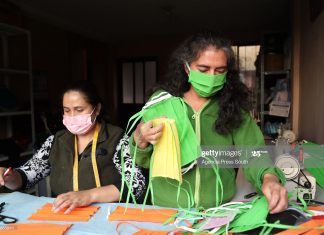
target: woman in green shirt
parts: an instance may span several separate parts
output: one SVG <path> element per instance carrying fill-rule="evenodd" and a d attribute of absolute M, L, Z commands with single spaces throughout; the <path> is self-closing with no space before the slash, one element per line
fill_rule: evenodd
<path fill-rule="evenodd" d="M 188 118 L 195 132 L 200 145 L 211 146 L 220 145 L 224 146 L 235 145 L 264 145 L 263 136 L 259 128 L 249 114 L 248 90 L 240 80 L 233 51 L 229 42 L 209 32 L 203 32 L 192 36 L 183 42 L 173 54 L 170 61 L 170 67 L 165 84 L 162 89 L 175 97 L 182 97 L 187 107 Z M 182 168 L 182 177 L 187 183 L 180 184 L 182 189 L 179 197 L 176 183 L 169 179 L 158 178 L 153 180 L 154 196 L 155 205 L 178 207 L 187 205 L 187 198 L 182 191 L 193 191 L 194 207 L 213 207 L 217 205 L 215 194 L 219 194 L 215 182 L 220 176 L 223 187 L 223 202 L 230 201 L 234 195 L 236 186 L 235 177 L 235 170 L 231 168 L 219 168 L 219 175 L 215 174 L 214 169 L 198 167 L 196 160 Z M 285 181 L 282 173 L 279 169 L 271 167 L 268 161 L 266 167 L 259 167 L 243 168 L 245 177 L 261 192 L 265 195 L 268 201 L 270 213 L 277 213 L 287 208 L 288 203 L 286 190 L 281 183 Z M 131 142 L 131 152 L 137 151 L 136 162 L 143 167 L 149 168 L 149 163 L 153 150 L 152 146 L 158 142 L 162 134 L 163 125 L 153 126 L 151 121 L 139 123 L 133 134 Z M 162 112 L 160 116 L 166 116 Z M 138 148 L 135 150 L 136 142 Z"/>

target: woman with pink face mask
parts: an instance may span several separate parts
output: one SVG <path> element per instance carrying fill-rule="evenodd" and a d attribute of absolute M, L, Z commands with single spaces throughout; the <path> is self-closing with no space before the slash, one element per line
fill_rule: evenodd
<path fill-rule="evenodd" d="M 95 89 L 88 81 L 78 81 L 63 92 L 63 123 L 67 130 L 58 131 L 55 135 L 48 137 L 42 146 L 27 163 L 4 176 L 5 168 L 0 168 L 0 184 L 12 190 L 27 189 L 31 187 L 50 174 L 50 184 L 52 193 L 56 198 L 53 204 L 53 211 L 57 212 L 63 209 L 66 213 L 70 213 L 75 207 L 86 206 L 96 202 L 117 202 L 121 197 L 120 193 L 121 183 L 121 175 L 122 169 L 120 156 L 121 154 L 121 144 L 128 140 L 128 136 L 122 137 L 123 130 L 116 126 L 110 124 L 105 121 L 102 114 L 102 102 Z M 135 168 L 136 173 L 133 182 L 133 194 L 139 199 L 145 189 L 145 179 L 139 168 Z M 130 174 L 132 163 L 128 148 L 125 148 L 123 152 L 125 164 L 123 169 L 126 176 Z"/>

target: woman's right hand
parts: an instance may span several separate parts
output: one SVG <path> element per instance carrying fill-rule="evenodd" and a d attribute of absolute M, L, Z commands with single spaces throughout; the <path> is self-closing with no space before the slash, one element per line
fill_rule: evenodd
<path fill-rule="evenodd" d="M 148 146 L 149 143 L 154 145 L 155 144 L 157 143 L 161 136 L 164 125 L 162 124 L 159 125 L 155 127 L 153 127 L 153 125 L 152 121 L 147 121 L 149 122 L 142 122 L 138 124 L 136 130 L 134 131 L 133 140 L 134 144 L 136 144 L 137 143 L 139 148 L 144 149 Z"/>
<path fill-rule="evenodd" d="M 14 190 L 20 189 L 22 186 L 22 179 L 20 174 L 16 171 L 11 171 L 8 175 L 4 176 L 4 174 L 7 169 L 7 168 L 0 167 L 0 184 L 1 186 L 5 186 L 9 189 Z"/>

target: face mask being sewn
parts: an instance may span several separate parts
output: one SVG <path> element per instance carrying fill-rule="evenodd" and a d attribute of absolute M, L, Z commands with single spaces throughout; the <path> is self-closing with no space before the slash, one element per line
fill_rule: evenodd
<path fill-rule="evenodd" d="M 180 157 L 180 150 L 179 139 L 176 125 L 174 119 L 162 118 L 152 119 L 153 126 L 157 126 L 163 124 L 164 126 L 161 138 L 154 146 L 154 150 L 152 156 L 153 162 L 152 177 L 165 177 L 177 180 L 177 181 L 182 183 L 182 179 Z"/>
<path fill-rule="evenodd" d="M 191 69 L 188 63 L 186 61 L 186 65 L 189 71 L 189 81 L 199 96 L 204 97 L 210 97 L 214 95 L 220 90 L 222 89 L 226 81 L 226 76 L 227 72 L 220 74 L 208 74 L 197 71 Z"/>
<path fill-rule="evenodd" d="M 96 118 L 92 121 L 91 117 L 95 109 L 95 107 L 90 114 L 84 114 L 73 116 L 63 115 L 63 123 L 68 130 L 73 134 L 77 135 L 81 135 L 87 133 L 91 128 L 94 125 Z"/>

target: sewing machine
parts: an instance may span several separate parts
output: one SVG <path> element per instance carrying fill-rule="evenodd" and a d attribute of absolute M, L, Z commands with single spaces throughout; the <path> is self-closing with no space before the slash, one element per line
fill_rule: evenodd
<path fill-rule="evenodd" d="M 289 144 L 289 140 L 280 136 L 279 136 L 275 143 L 276 145 L 276 150 L 277 154 L 276 158 L 275 165 L 282 170 L 284 174 L 287 181 L 285 187 L 287 191 L 293 193 L 293 199 L 297 199 L 297 195 L 301 198 L 308 200 L 312 200 L 315 198 L 316 188 L 316 179 L 308 172 L 304 168 L 304 154 L 302 149 L 293 149 Z"/>

